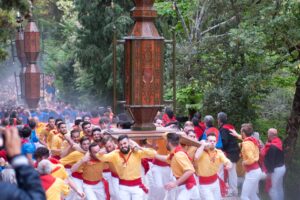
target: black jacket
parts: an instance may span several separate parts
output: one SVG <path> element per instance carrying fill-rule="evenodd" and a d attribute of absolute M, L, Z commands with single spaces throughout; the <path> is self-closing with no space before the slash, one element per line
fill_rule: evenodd
<path fill-rule="evenodd" d="M 18 185 L 8 183 L 4 182 L 0 182 L 0 199 L 3 200 L 44 200 L 46 199 L 44 189 L 43 191 L 38 173 L 36 172 L 32 166 L 27 165 L 23 165 L 15 168 L 16 176 L 17 181 Z"/>
<path fill-rule="evenodd" d="M 265 156 L 264 162 L 265 166 L 267 169 L 268 173 L 273 173 L 275 168 L 280 167 L 284 165 L 284 152 L 280 150 L 276 147 L 273 145 L 271 145 L 268 151 Z"/>
<path fill-rule="evenodd" d="M 222 146 L 222 151 L 226 153 L 227 158 L 232 162 L 235 163 L 239 160 L 240 156 L 240 150 L 239 146 L 238 141 L 235 137 L 231 135 L 229 130 L 224 128 L 222 125 L 219 129 L 220 134 L 221 136 L 222 142 L 223 148 Z"/>

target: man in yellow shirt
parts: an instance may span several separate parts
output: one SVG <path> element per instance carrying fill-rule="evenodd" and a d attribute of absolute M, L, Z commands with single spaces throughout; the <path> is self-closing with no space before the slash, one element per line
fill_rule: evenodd
<path fill-rule="evenodd" d="M 105 178 L 109 183 L 109 188 L 110 196 L 111 200 L 118 200 L 119 194 L 118 196 L 119 188 L 119 177 L 113 164 L 112 163 L 108 163 L 109 168 L 108 168 L 110 172 L 110 176 L 107 175 Z M 101 141 L 102 147 L 103 145 L 107 153 L 109 153 L 117 149 L 118 147 L 115 143 L 113 137 L 110 135 L 105 135 Z M 104 175 L 108 173 L 103 172 L 103 176 Z"/>
<path fill-rule="evenodd" d="M 206 200 L 220 200 L 222 199 L 221 195 L 220 186 L 218 178 L 218 171 L 223 164 L 225 168 L 228 169 L 232 167 L 232 163 L 230 161 L 220 149 L 216 149 L 216 145 L 217 141 L 216 136 L 213 132 L 207 135 L 207 141 L 202 140 L 201 145 L 197 150 L 194 157 L 196 169 L 196 173 L 199 178 L 199 186 L 198 186 L 200 194 L 201 199 Z"/>
<path fill-rule="evenodd" d="M 102 174 L 105 164 L 105 163 L 100 161 L 96 158 L 96 154 L 100 151 L 100 148 L 97 143 L 94 143 L 90 144 L 88 153 L 79 161 L 77 163 L 73 165 L 71 170 L 72 172 L 76 171 L 81 167 L 82 167 L 83 189 L 86 195 L 87 199 L 88 200 L 104 200 L 109 198 L 109 193 L 108 182 L 103 178 L 103 174 Z"/>
<path fill-rule="evenodd" d="M 82 168 L 79 168 L 78 170 L 71 173 L 71 167 L 76 163 L 83 158 L 85 154 L 79 151 L 73 151 L 73 152 L 69 154 L 65 157 L 61 159 L 60 160 L 61 164 L 64 165 L 68 173 L 71 174 L 71 179 L 75 184 L 77 189 L 81 192 L 83 191 L 82 171 Z M 86 137 L 84 137 L 80 139 L 80 146 L 82 150 L 88 151 L 88 150 L 90 143 L 89 139 Z M 76 194 L 75 193 L 71 193 L 68 197 L 67 199 L 74 199 L 78 198 Z"/>
<path fill-rule="evenodd" d="M 45 126 L 41 131 L 39 135 L 40 135 L 40 140 L 42 144 L 49 147 L 48 145 L 52 145 L 50 143 L 50 135 L 49 137 L 50 131 L 51 131 L 55 129 L 55 119 L 52 117 L 51 116 L 48 120 L 48 124 L 46 125 Z"/>
<path fill-rule="evenodd" d="M 39 172 L 42 185 L 45 191 L 47 200 L 58 200 L 62 199 L 62 197 L 67 195 L 70 191 L 70 189 L 68 185 L 61 179 L 60 178 L 56 178 L 53 176 L 51 174 L 52 169 L 50 161 L 46 160 L 42 160 L 38 165 L 37 167 L 37 171 Z"/>
<path fill-rule="evenodd" d="M 57 134 L 53 136 L 53 138 L 51 142 L 51 149 L 50 147 L 52 157 L 59 160 L 61 155 L 61 150 L 63 142 L 65 139 L 64 135 L 67 134 L 67 128 L 65 123 L 64 122 L 60 122 L 57 126 L 58 132 Z"/>
<path fill-rule="evenodd" d="M 118 144 L 119 148 L 107 154 L 100 152 L 97 156 L 100 160 L 104 162 L 108 162 L 112 163 L 116 170 L 119 176 L 119 183 L 120 185 L 119 190 L 119 198 L 122 198 L 122 200 L 139 200 L 143 199 L 144 193 L 147 193 L 148 191 L 143 184 L 141 178 L 141 160 L 144 158 L 152 158 L 156 155 L 156 151 L 151 149 L 145 148 L 141 148 L 137 146 L 130 145 L 130 141 L 127 135 L 120 135 L 118 138 Z"/>
<path fill-rule="evenodd" d="M 80 142 L 80 137 L 81 139 L 80 132 L 79 130 L 73 130 L 70 132 L 70 136 L 68 139 L 68 135 L 65 135 L 65 140 L 63 142 L 61 150 L 61 158 L 65 157 L 66 156 L 75 150 L 77 150 L 74 147 L 75 144 L 79 144 Z"/>
<path fill-rule="evenodd" d="M 172 172 L 176 179 L 164 185 L 165 189 L 169 191 L 173 189 L 177 188 L 176 200 L 188 200 L 196 198 L 199 194 L 196 185 L 196 181 L 194 175 L 195 170 L 191 161 L 187 154 L 180 145 L 179 142 L 180 136 L 175 133 L 167 133 L 167 149 L 172 153 L 167 156 L 159 155 L 154 156 L 158 159 L 162 161 L 169 162 L 171 167 Z"/>
<path fill-rule="evenodd" d="M 247 123 L 249 124 L 242 124 L 241 128 L 241 132 L 243 140 L 242 144 L 241 145 L 241 149 L 242 163 L 246 171 L 245 178 L 242 188 L 241 197 L 242 200 L 255 199 L 259 199 L 257 195 L 258 191 L 258 185 L 260 180 L 262 176 L 262 172 L 260 167 L 258 163 L 259 159 L 259 141 L 253 137 L 253 129 L 252 124 Z"/>

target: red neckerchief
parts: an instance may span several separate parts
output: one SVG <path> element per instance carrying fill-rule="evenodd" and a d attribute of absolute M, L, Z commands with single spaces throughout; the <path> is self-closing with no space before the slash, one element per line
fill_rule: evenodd
<path fill-rule="evenodd" d="M 266 143 L 264 148 L 263 148 L 261 153 L 264 157 L 266 155 L 272 145 L 274 146 L 281 151 L 283 150 L 282 144 L 282 140 L 281 142 L 280 138 L 277 137 L 275 138 L 271 141 Z"/>
<path fill-rule="evenodd" d="M 132 153 L 132 151 L 130 151 L 128 156 L 127 159 L 126 159 L 124 155 L 120 150 L 119 154 L 120 156 L 123 160 L 123 166 L 126 167 L 129 159 Z"/>
<path fill-rule="evenodd" d="M 55 181 L 56 180 L 52 175 L 46 174 L 48 175 L 44 175 L 40 176 L 41 183 L 44 190 L 47 191 L 47 189 L 49 189 Z"/>
<path fill-rule="evenodd" d="M 29 142 L 29 140 L 24 138 L 21 139 L 21 144 L 24 144 Z"/>
<path fill-rule="evenodd" d="M 234 129 L 235 131 L 235 127 L 231 124 L 224 124 L 224 126 L 223 124 L 221 128 L 223 128 L 229 130 Z"/>
<path fill-rule="evenodd" d="M 251 136 L 246 138 L 242 141 L 246 142 L 244 141 L 249 141 L 253 143 L 258 147 L 259 147 L 259 141 L 253 137 Z"/>

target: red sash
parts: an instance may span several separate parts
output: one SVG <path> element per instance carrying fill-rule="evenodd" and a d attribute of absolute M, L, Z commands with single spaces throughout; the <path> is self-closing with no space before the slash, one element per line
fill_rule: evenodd
<path fill-rule="evenodd" d="M 120 185 L 131 186 L 138 186 L 146 193 L 148 193 L 149 190 L 145 186 L 142 182 L 141 178 L 140 178 L 133 180 L 129 180 L 119 179 L 119 183 Z"/>
<path fill-rule="evenodd" d="M 56 155 L 52 155 L 51 158 L 53 159 L 60 160 L 60 156 Z M 50 160 L 50 162 L 51 162 L 51 161 Z"/>
<path fill-rule="evenodd" d="M 149 162 L 148 164 L 149 159 L 145 158 L 144 157 L 141 161 L 141 163 L 145 171 L 144 173 L 146 174 L 149 170 L 150 169 Z"/>
<path fill-rule="evenodd" d="M 216 173 L 215 175 L 209 176 L 199 176 L 199 183 L 203 185 L 206 185 L 214 183 L 218 178 L 218 176 Z"/>
<path fill-rule="evenodd" d="M 119 178 L 118 174 L 116 173 L 111 171 L 111 173 L 112 177 Z"/>
<path fill-rule="evenodd" d="M 52 173 L 56 172 L 57 171 L 62 167 L 58 166 L 54 168 L 51 172 Z"/>
<path fill-rule="evenodd" d="M 91 185 L 95 185 L 102 181 L 104 186 L 104 190 L 106 195 L 106 200 L 110 200 L 109 185 L 108 181 L 103 178 L 101 180 L 95 181 L 91 181 L 83 179 L 83 182 L 86 184 Z"/>
<path fill-rule="evenodd" d="M 44 175 L 40 176 L 41 183 L 44 190 L 46 191 L 52 186 L 56 179 L 51 175 Z"/>
<path fill-rule="evenodd" d="M 48 160 L 53 164 L 60 164 L 60 161 L 59 160 L 54 158 L 55 157 L 49 157 Z"/>
<path fill-rule="evenodd" d="M 82 181 L 83 177 L 82 179 L 82 173 L 78 172 L 74 172 L 71 174 L 74 178 L 81 179 Z"/>
<path fill-rule="evenodd" d="M 164 162 L 154 158 L 152 162 L 153 164 L 159 166 L 163 167 L 170 166 L 168 163 Z"/>
<path fill-rule="evenodd" d="M 193 175 L 192 175 L 188 178 L 187 179 L 184 183 L 180 184 L 182 185 L 185 184 L 185 185 L 188 190 L 192 188 L 196 185 L 196 181 Z M 174 151 L 174 153 L 171 153 L 169 157 L 170 160 L 172 160 L 172 159 L 175 154 L 176 153 L 181 151 L 185 153 L 191 162 L 192 160 L 184 150 L 181 146 L 177 146 Z"/>

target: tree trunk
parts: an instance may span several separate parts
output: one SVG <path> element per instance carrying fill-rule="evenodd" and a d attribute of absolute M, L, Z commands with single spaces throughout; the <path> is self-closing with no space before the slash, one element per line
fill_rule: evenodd
<path fill-rule="evenodd" d="M 296 89 L 293 102 L 292 109 L 290 116 L 288 120 L 286 130 L 287 136 L 284 141 L 285 159 L 287 164 L 290 164 L 292 160 L 292 157 L 295 151 L 300 125 L 300 74 L 299 76 L 296 83 Z"/>

